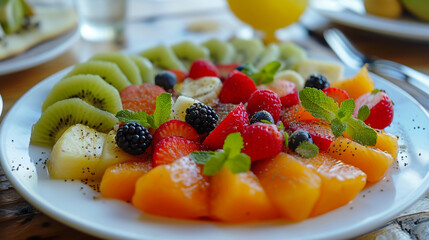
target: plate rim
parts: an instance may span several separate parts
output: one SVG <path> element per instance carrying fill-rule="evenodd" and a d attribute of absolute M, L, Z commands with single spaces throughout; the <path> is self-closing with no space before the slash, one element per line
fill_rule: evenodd
<path fill-rule="evenodd" d="M 348 16 L 353 16 L 353 18 L 342 18 L 339 16 L 337 16 L 338 13 L 345 14 L 345 11 L 331 11 L 311 6 L 310 9 L 337 23 L 347 26 L 389 36 L 421 42 L 429 42 L 429 34 L 424 34 L 425 32 L 429 32 L 429 22 L 427 25 L 423 22 L 416 22 L 416 23 L 400 20 L 402 19 L 388 19 L 375 16 L 371 15 L 365 16 L 358 14 L 352 11 L 348 11 Z M 394 25 L 395 21 L 404 24 L 410 24 L 416 27 L 426 27 L 425 31 L 414 32 L 410 32 L 406 33 L 397 28 L 383 28 L 377 27 L 377 24 L 372 25 L 370 24 L 368 25 L 360 24 L 362 18 L 366 21 L 375 22 L 380 24 L 382 22 L 387 22 Z M 404 27 L 398 28 L 400 29 L 409 29 Z"/>
<path fill-rule="evenodd" d="M 71 216 L 61 209 L 56 208 L 49 204 L 45 204 L 42 197 L 38 196 L 33 196 L 26 186 L 19 183 L 19 179 L 15 177 L 11 170 L 7 165 L 4 151 L 0 151 L 0 164 L 6 176 L 16 190 L 25 200 L 45 214 L 54 219 L 77 230 L 93 236 L 104 238 L 115 238 L 120 239 L 125 237 L 112 231 L 107 232 L 103 229 L 90 224 L 84 224 L 88 221 Z M 369 231 L 376 229 L 386 223 L 394 217 L 417 201 L 429 188 L 429 172 L 423 177 L 421 186 L 415 190 L 413 195 L 417 196 L 413 200 L 392 209 L 387 213 L 375 219 L 367 221 L 359 227 L 351 230 L 338 232 L 334 235 L 327 233 L 317 236 L 317 239 L 330 239 L 338 237 L 342 237 L 347 238 L 356 237 Z M 46 84 L 60 80 L 62 76 L 74 66 L 70 66 L 53 74 L 39 82 L 28 91 L 15 103 L 4 117 L 0 125 L 0 140 L 3 136 L 3 130 L 5 122 L 9 122 L 9 117 L 22 103 L 27 96 L 40 89 Z M 382 81 L 399 91 L 420 108 L 429 120 L 429 114 L 427 110 L 413 98 L 410 94 L 389 81 L 375 74 L 370 74 L 376 77 L 377 81 Z M 158 239 L 156 238 L 144 237 L 147 239 Z M 3 145 L 0 145 L 0 149 L 3 149 Z"/>
<path fill-rule="evenodd" d="M 31 51 L 40 47 L 46 44 L 51 44 L 56 41 L 63 39 L 63 40 L 57 43 L 49 50 L 40 55 L 35 55 L 30 57 L 26 59 L 22 59 L 17 62 L 7 62 L 15 57 L 19 57 L 22 54 L 19 54 L 11 58 L 7 58 L 1 61 L 0 62 L 0 76 L 31 68 L 40 65 L 49 61 L 60 55 L 69 49 L 73 44 L 79 40 L 80 36 L 79 29 L 77 25 L 70 30 L 56 37 L 40 43 L 36 45 L 22 53 L 23 54 L 26 52 Z M 5 60 L 6 62 L 1 63 Z"/>

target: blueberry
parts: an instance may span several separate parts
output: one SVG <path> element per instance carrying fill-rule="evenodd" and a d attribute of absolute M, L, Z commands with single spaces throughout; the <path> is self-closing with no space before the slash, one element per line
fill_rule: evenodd
<path fill-rule="evenodd" d="M 244 69 L 245 65 L 241 64 L 242 65 L 238 65 L 237 67 L 235 67 L 236 70 L 241 71 Z"/>
<path fill-rule="evenodd" d="M 167 91 L 168 90 L 173 89 L 173 88 L 177 81 L 176 75 L 173 73 L 169 71 L 160 71 L 155 77 L 155 84 L 162 87 Z"/>
<path fill-rule="evenodd" d="M 262 110 L 257 112 L 251 117 L 250 121 L 250 125 L 251 124 L 258 122 L 262 122 L 262 120 L 265 120 L 273 124 L 274 124 L 274 120 L 271 114 L 268 112 L 264 110 Z"/>
<path fill-rule="evenodd" d="M 306 80 L 305 87 L 309 87 L 318 89 L 322 90 L 329 87 L 330 85 L 326 77 L 320 74 L 313 74 Z"/>
<path fill-rule="evenodd" d="M 298 146 L 303 142 L 308 142 L 313 143 L 313 140 L 311 136 L 307 131 L 300 129 L 298 130 L 297 130 L 290 135 L 288 141 L 288 146 L 290 150 L 295 151 Z"/>

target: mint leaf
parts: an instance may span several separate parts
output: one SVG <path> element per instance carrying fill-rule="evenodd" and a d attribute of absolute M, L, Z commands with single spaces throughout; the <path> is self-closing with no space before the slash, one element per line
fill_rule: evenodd
<path fill-rule="evenodd" d="M 333 135 L 334 133 L 335 138 L 337 138 L 342 135 L 342 133 L 346 130 L 347 124 L 343 122 L 337 118 L 335 118 L 331 123 L 331 128 Z"/>
<path fill-rule="evenodd" d="M 241 153 L 239 154 L 227 159 L 226 163 L 225 161 L 225 166 L 229 168 L 233 173 L 238 173 L 245 172 L 249 171 L 251 164 L 251 160 L 249 156 L 243 153 Z"/>
<path fill-rule="evenodd" d="M 274 81 L 274 76 L 280 68 L 281 67 L 281 63 L 277 61 L 274 61 L 269 63 L 260 70 L 259 75 L 259 80 L 261 84 L 266 84 Z"/>
<path fill-rule="evenodd" d="M 270 121 L 263 119 L 261 120 L 260 121 L 260 122 L 268 124 L 272 124 Z"/>
<path fill-rule="evenodd" d="M 352 139 L 359 143 L 363 145 L 371 146 L 375 146 L 377 139 L 377 133 L 375 130 L 368 126 L 362 121 L 358 119 L 353 118 L 349 118 L 346 122 L 347 123 L 346 132 L 348 134 L 352 137 Z"/>
<path fill-rule="evenodd" d="M 319 152 L 319 148 L 316 145 L 309 142 L 303 142 L 299 144 L 300 145 L 296 148 L 295 152 L 299 154 L 301 156 L 305 158 L 312 158 L 316 156 Z"/>
<path fill-rule="evenodd" d="M 222 168 L 226 160 L 227 155 L 223 152 L 215 152 L 206 162 L 204 166 L 203 173 L 204 174 L 208 176 L 210 176 L 214 175 L 219 172 Z"/>
<path fill-rule="evenodd" d="M 283 133 L 284 137 L 284 141 L 285 147 L 288 147 L 288 140 L 289 136 L 287 132 L 285 130 Z"/>
<path fill-rule="evenodd" d="M 284 128 L 284 125 L 282 121 L 279 121 L 277 125 L 278 129 L 280 130 L 284 130 L 285 126 Z"/>
<path fill-rule="evenodd" d="M 370 114 L 370 110 L 368 106 L 367 105 L 363 105 L 358 111 L 358 119 L 362 121 L 364 121 L 368 118 Z"/>
<path fill-rule="evenodd" d="M 130 110 L 126 109 L 124 110 L 122 110 L 117 113 L 116 114 L 116 118 L 118 118 L 118 120 L 125 123 L 134 122 L 139 124 L 146 128 L 152 127 L 150 123 L 148 123 L 148 119 L 149 115 L 145 112 L 134 112 Z"/>
<path fill-rule="evenodd" d="M 247 62 L 246 62 L 243 69 L 240 71 L 243 73 L 249 76 L 249 77 L 254 74 L 258 72 L 258 71 L 251 63 Z"/>
<path fill-rule="evenodd" d="M 198 164 L 202 164 L 202 165 L 206 164 L 206 163 L 215 153 L 216 152 L 208 151 L 195 151 L 190 154 L 190 158 Z"/>
<path fill-rule="evenodd" d="M 344 120 L 352 116 L 353 113 L 355 108 L 355 103 L 353 99 L 348 99 L 346 100 L 345 100 L 341 103 L 340 108 L 337 114 L 337 116 L 340 120 Z"/>
<path fill-rule="evenodd" d="M 310 112 L 313 116 L 322 120 L 325 120 L 329 122 L 336 118 L 337 113 L 339 109 L 338 105 L 335 101 L 320 90 L 313 88 L 306 87 L 299 92 L 299 98 L 302 105 L 306 110 Z"/>
<path fill-rule="evenodd" d="M 172 105 L 171 100 L 171 94 L 169 93 L 162 93 L 156 97 L 156 108 L 153 115 L 154 121 L 153 125 L 155 129 L 170 119 L 171 109 Z"/>
<path fill-rule="evenodd" d="M 240 154 L 241 150 L 244 146 L 243 138 L 239 132 L 235 132 L 237 133 L 232 133 L 227 136 L 224 142 L 223 149 L 226 154 L 231 157 Z"/>
<path fill-rule="evenodd" d="M 272 61 L 274 62 L 271 62 L 266 65 L 259 71 L 251 64 L 246 62 L 245 66 L 241 72 L 245 73 L 250 78 L 254 81 L 256 85 L 265 84 L 269 83 L 274 81 L 274 77 L 277 72 L 280 68 L 281 67 L 281 63 L 277 61 Z"/>

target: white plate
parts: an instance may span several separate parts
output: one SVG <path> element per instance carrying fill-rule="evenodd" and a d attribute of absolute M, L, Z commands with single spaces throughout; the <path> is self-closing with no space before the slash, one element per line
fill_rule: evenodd
<path fill-rule="evenodd" d="M 178 220 L 148 215 L 140 212 L 130 204 L 114 200 L 100 199 L 98 194 L 85 184 L 75 181 L 50 180 L 42 163 L 49 157 L 49 149 L 40 148 L 29 144 L 31 126 L 39 119 L 42 103 L 52 86 L 71 69 L 66 69 L 42 81 L 25 94 L 13 107 L 5 117 L 0 128 L 0 155 L 2 167 L 10 181 L 19 193 L 33 205 L 48 215 L 70 226 L 85 232 L 102 238 L 133 239 L 246 239 L 317 239 L 350 238 L 371 230 L 393 218 L 409 206 L 425 192 L 429 185 L 429 115 L 406 93 L 397 87 L 382 79 L 374 76 L 377 87 L 385 89 L 395 102 L 395 119 L 388 131 L 399 136 L 400 152 L 398 160 L 390 170 L 386 178 L 378 183 L 365 189 L 348 205 L 318 217 L 309 219 L 299 223 L 290 223 L 282 220 L 270 221 L 259 223 L 234 225 L 203 221 Z M 348 70 L 347 76 L 355 74 Z"/>
<path fill-rule="evenodd" d="M 429 23 L 412 19 L 401 18 L 397 19 L 392 19 L 379 17 L 372 15 L 359 13 L 362 6 L 358 6 L 364 4 L 359 0 L 352 0 L 347 1 L 347 4 L 351 4 L 350 7 L 345 7 L 346 4 L 342 3 L 338 0 L 313 0 L 311 7 L 324 16 L 340 24 L 377 33 L 412 40 L 429 42 Z"/>
<path fill-rule="evenodd" d="M 0 116 L 1 116 L 3 108 L 3 101 L 1 95 L 0 96 Z"/>
<path fill-rule="evenodd" d="M 11 73 L 30 68 L 39 65 L 48 61 L 63 53 L 75 43 L 79 38 L 79 32 L 77 28 L 76 28 L 62 35 L 47 41 L 43 42 L 24 52 L 16 56 L 9 58 L 0 61 L 0 75 Z"/>

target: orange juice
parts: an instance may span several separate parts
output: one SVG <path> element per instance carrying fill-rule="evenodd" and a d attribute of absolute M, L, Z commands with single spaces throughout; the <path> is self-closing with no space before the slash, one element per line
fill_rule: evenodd
<path fill-rule="evenodd" d="M 235 15 L 241 20 L 252 26 L 254 28 L 265 32 L 266 42 L 271 42 L 276 40 L 274 34 L 276 30 L 287 26 L 298 20 L 301 15 L 304 11 L 308 3 L 308 0 L 227 0 L 230 8 Z"/>

